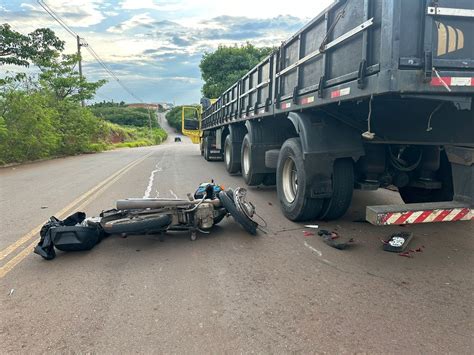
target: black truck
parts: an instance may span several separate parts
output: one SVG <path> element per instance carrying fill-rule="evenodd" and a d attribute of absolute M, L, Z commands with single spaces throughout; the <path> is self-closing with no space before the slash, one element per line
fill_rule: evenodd
<path fill-rule="evenodd" d="M 474 85 L 474 0 L 338 0 L 326 9 L 232 86 L 212 104 L 203 106 L 201 152 L 207 160 L 224 160 L 227 171 L 232 174 L 240 172 L 248 185 L 276 185 L 281 207 L 286 217 L 293 221 L 313 219 L 331 220 L 341 217 L 349 207 L 354 189 L 371 190 L 396 185 L 405 203 L 420 203 L 433 209 L 437 206 L 428 204 L 454 200 L 467 219 L 472 219 L 474 179 L 474 122 L 473 107 Z"/>

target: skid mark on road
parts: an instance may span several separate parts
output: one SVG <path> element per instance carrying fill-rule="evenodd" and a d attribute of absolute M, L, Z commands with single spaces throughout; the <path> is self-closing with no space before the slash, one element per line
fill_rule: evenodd
<path fill-rule="evenodd" d="M 152 193 L 153 191 L 153 187 L 157 179 L 156 178 L 157 173 L 161 172 L 167 169 L 166 164 L 167 163 L 163 164 L 163 161 L 169 150 L 165 149 L 164 149 L 162 154 L 158 162 L 156 163 L 155 168 L 150 174 L 147 187 L 144 193 L 143 198 L 151 198 Z M 157 198 L 159 197 L 159 189 L 157 185 L 154 190 Z"/>
<path fill-rule="evenodd" d="M 169 189 L 171 190 L 169 190 L 172 196 L 173 196 L 177 201 L 178 197 L 173 191 L 174 190 Z"/>
<path fill-rule="evenodd" d="M 143 198 L 150 198 L 150 196 L 152 189 L 154 181 L 155 175 L 157 172 L 161 172 L 162 170 L 158 162 L 156 166 L 156 169 L 152 171 L 149 178 L 149 182 L 144 194 Z"/>

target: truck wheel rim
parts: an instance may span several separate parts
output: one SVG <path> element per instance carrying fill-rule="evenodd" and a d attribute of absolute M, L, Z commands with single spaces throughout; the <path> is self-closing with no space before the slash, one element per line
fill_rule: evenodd
<path fill-rule="evenodd" d="M 228 167 L 230 165 L 231 155 L 230 148 L 228 144 L 226 144 L 225 147 L 225 162 Z"/>
<path fill-rule="evenodd" d="M 248 174 L 250 170 L 250 157 L 248 144 L 244 146 L 243 157 L 243 169 L 245 174 L 248 175 Z"/>
<path fill-rule="evenodd" d="M 296 166 L 292 158 L 287 158 L 284 164 L 282 175 L 282 181 L 283 193 L 286 200 L 291 204 L 296 198 L 298 187 Z"/>

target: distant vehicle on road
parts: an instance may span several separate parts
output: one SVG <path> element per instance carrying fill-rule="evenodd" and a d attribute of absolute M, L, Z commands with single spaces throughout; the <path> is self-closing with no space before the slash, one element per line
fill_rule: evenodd
<path fill-rule="evenodd" d="M 182 142 L 181 137 L 177 136 L 174 138 L 174 142 L 181 142 L 181 140 Z"/>
<path fill-rule="evenodd" d="M 338 0 L 225 91 L 216 101 L 203 104 L 203 112 L 195 122 L 183 118 L 183 134 L 194 137 L 193 142 L 201 144 L 201 152 L 206 160 L 223 160 L 230 175 L 240 173 L 248 185 L 275 185 L 284 215 L 294 221 L 315 219 L 332 220 L 343 216 L 350 205 L 354 188 L 365 191 L 395 185 L 405 203 L 419 205 L 399 205 L 400 209 L 378 209 L 370 223 L 386 224 L 425 223 L 431 221 L 471 219 L 474 202 L 474 124 L 473 104 L 474 90 L 474 2 L 459 0 L 423 1 L 366 0 L 362 1 Z M 459 203 L 439 203 L 454 200 Z"/>

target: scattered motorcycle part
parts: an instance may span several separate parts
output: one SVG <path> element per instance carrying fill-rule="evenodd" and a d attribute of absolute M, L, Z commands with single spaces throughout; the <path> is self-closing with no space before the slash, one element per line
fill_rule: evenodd
<path fill-rule="evenodd" d="M 413 234 L 411 232 L 407 232 L 403 231 L 404 232 L 398 232 L 391 235 L 387 240 L 383 241 L 383 250 L 390 252 L 395 252 L 399 253 L 404 251 L 405 250 L 412 239 L 413 238 Z"/>

